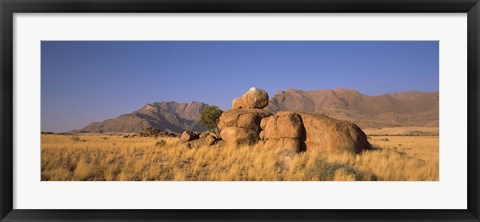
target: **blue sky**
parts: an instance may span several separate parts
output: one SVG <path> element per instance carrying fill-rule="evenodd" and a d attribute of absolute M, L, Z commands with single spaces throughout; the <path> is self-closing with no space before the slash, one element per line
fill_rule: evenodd
<path fill-rule="evenodd" d="M 150 102 L 171 101 L 181 102 L 198 101 L 219 106 L 223 109 L 229 109 L 233 98 L 240 96 L 251 87 L 255 86 L 266 90 L 271 96 L 277 92 L 291 88 L 307 90 L 346 88 L 357 90 L 364 94 L 375 95 L 408 90 L 431 91 L 438 91 L 439 83 L 439 62 L 437 41 L 283 41 L 43 41 L 41 47 L 41 118 L 43 131 L 61 132 L 81 128 L 92 122 L 99 121 L 133 111 Z"/>

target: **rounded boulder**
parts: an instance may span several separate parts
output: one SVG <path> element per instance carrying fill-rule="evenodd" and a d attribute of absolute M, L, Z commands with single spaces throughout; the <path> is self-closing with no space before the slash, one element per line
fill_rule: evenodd
<path fill-rule="evenodd" d="M 303 134 L 303 125 L 301 117 L 298 113 L 282 111 L 266 119 L 264 131 L 265 131 L 265 138 L 269 139 L 288 138 L 293 138 L 297 139 L 302 138 Z"/>
<path fill-rule="evenodd" d="M 198 139 L 199 138 L 199 134 L 194 133 L 196 132 L 189 131 L 185 131 L 181 134 L 180 139 L 181 141 L 186 142 L 187 142 Z"/>
<path fill-rule="evenodd" d="M 220 137 L 226 142 L 230 144 L 241 145 L 252 145 L 258 142 L 258 132 L 254 130 L 245 128 L 235 127 L 227 127 L 223 129 L 222 129 L 220 133 Z"/>
<path fill-rule="evenodd" d="M 251 87 L 242 97 L 242 98 L 247 108 L 251 108 L 262 109 L 267 106 L 269 101 L 269 97 L 266 91 L 263 90 L 255 87 Z"/>
<path fill-rule="evenodd" d="M 319 114 L 308 114 L 300 113 L 305 130 L 305 140 L 307 151 L 324 151 L 345 152 L 358 153 L 364 150 L 370 149 L 371 147 L 370 143 L 368 142 L 366 134 L 356 125 L 350 122 L 335 119 Z"/>

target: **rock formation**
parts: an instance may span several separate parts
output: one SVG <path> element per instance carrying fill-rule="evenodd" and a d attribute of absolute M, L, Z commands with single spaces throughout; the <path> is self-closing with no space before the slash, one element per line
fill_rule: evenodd
<path fill-rule="evenodd" d="M 260 125 L 260 121 L 265 117 L 271 115 L 268 111 L 261 109 L 256 109 L 249 108 L 245 109 L 228 110 L 222 113 L 219 120 L 218 127 L 220 130 L 220 137 L 224 140 L 229 143 L 237 144 L 246 144 L 251 145 L 257 143 L 259 139 L 259 134 L 261 130 Z"/>
<path fill-rule="evenodd" d="M 255 87 L 251 87 L 242 97 L 242 98 L 248 108 L 255 108 L 262 109 L 268 105 L 269 99 L 268 94 L 263 90 L 259 89 Z"/>
<path fill-rule="evenodd" d="M 364 150 L 372 148 L 367 139 L 366 134 L 356 125 L 350 122 L 335 119 L 319 114 L 306 114 L 300 113 L 305 131 L 305 142 L 307 149 L 321 151 L 344 151 L 358 153 Z"/>
<path fill-rule="evenodd" d="M 188 142 L 194 140 L 199 139 L 199 137 L 200 133 L 196 132 L 189 131 L 185 131 L 181 134 L 180 139 L 183 142 Z"/>
<path fill-rule="evenodd" d="M 264 142 L 267 147 L 279 148 L 297 153 L 302 151 L 319 152 L 343 152 L 358 153 L 371 147 L 364 132 L 356 125 L 350 122 L 333 119 L 321 114 L 310 114 L 287 111 L 280 111 L 273 115 L 264 109 L 268 104 L 268 94 L 263 90 L 253 87 L 240 98 L 235 98 L 232 102 L 232 110 L 225 111 L 221 116 L 219 120 L 218 127 L 220 130 L 220 137 L 228 143 L 253 145 L 260 140 Z"/>
<path fill-rule="evenodd" d="M 326 151 L 329 152 L 343 152 L 358 153 L 366 149 L 370 149 L 371 145 L 368 143 L 366 135 L 359 127 L 352 123 L 345 121 L 338 120 L 319 114 L 309 114 L 283 111 L 269 117 L 262 119 L 261 127 L 263 128 L 261 135 L 261 139 L 265 141 L 266 146 L 274 147 L 278 147 L 299 152 L 306 150 L 320 152 Z"/>
<path fill-rule="evenodd" d="M 261 134 L 261 138 L 266 141 L 266 146 L 275 147 L 280 147 L 298 152 L 304 151 L 306 147 L 304 142 L 305 140 L 305 129 L 303 125 L 301 117 L 298 113 L 290 112 L 279 112 L 272 116 L 262 119 L 263 124 L 259 125 L 264 128 Z"/>
<path fill-rule="evenodd" d="M 258 109 L 262 109 L 267 106 L 269 101 L 269 97 L 267 93 L 263 90 L 255 87 L 251 87 L 241 98 L 237 98 L 233 99 L 232 104 L 232 109 L 253 108 Z"/>
<path fill-rule="evenodd" d="M 232 104 L 232 109 L 222 113 L 219 120 L 218 127 L 220 131 L 220 138 L 228 143 L 237 145 L 242 144 L 252 145 L 258 142 L 261 129 L 260 126 L 260 122 L 263 118 L 272 115 L 267 111 L 262 108 L 267 107 L 269 98 L 267 93 L 263 90 L 253 87 L 252 86 L 242 97 L 233 99 Z"/>

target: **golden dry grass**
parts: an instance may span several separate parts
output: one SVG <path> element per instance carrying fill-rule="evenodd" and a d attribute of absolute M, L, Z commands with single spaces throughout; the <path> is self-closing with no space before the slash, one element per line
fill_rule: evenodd
<path fill-rule="evenodd" d="M 367 180 L 406 181 L 425 181 L 438 180 L 438 136 L 370 136 L 369 141 L 377 148 L 360 154 L 336 153 L 315 153 L 305 152 L 294 156 L 289 165 L 277 160 L 282 150 L 271 148 L 267 148 L 262 145 L 234 147 L 228 146 L 215 148 L 208 146 L 190 149 L 182 146 L 177 138 L 146 138 L 138 137 L 128 138 L 118 135 L 79 135 L 75 136 L 61 135 L 42 135 L 41 176 L 43 181 L 86 180 L 128 181 L 143 180 L 214 181 L 297 181 L 320 180 L 350 181 Z M 163 146 L 155 143 L 163 139 L 167 143 Z"/>

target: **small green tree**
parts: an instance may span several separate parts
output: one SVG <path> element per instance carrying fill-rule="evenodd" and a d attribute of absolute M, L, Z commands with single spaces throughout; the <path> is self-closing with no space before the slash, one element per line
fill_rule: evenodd
<path fill-rule="evenodd" d="M 220 107 L 214 106 L 206 106 L 204 110 L 202 112 L 199 120 L 200 124 L 216 134 L 219 135 L 219 130 L 217 126 L 221 113 L 222 115 L 222 110 L 218 108 Z"/>

